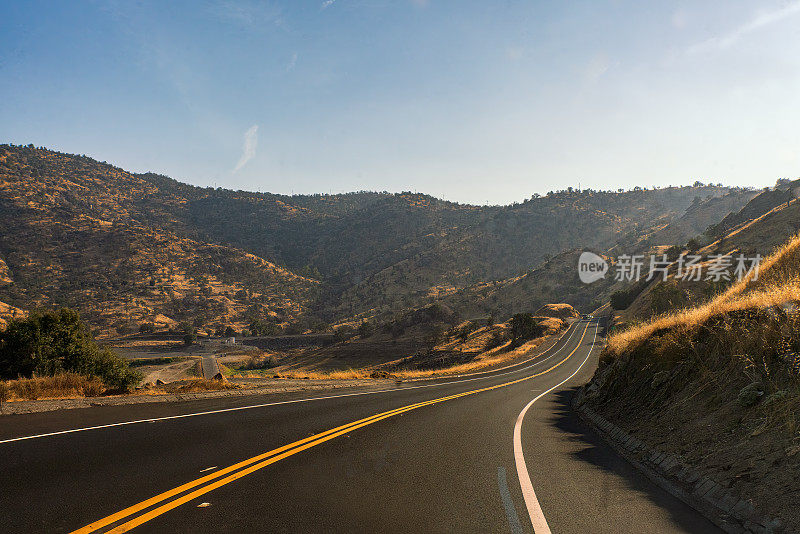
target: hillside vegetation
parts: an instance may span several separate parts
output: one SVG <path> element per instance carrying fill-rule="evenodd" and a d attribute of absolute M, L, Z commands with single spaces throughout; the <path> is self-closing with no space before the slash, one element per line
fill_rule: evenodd
<path fill-rule="evenodd" d="M 75 394 L 98 394 L 106 389 L 125 392 L 137 385 L 141 378 L 139 373 L 129 368 L 128 363 L 107 348 L 99 347 L 91 337 L 76 311 L 64 309 L 57 312 L 34 313 L 23 319 L 13 319 L 0 333 L 0 380 L 23 379 L 21 383 L 28 387 L 76 390 Z M 21 385 L 14 383 L 7 385 L 0 383 L 0 400 L 7 396 L 8 390 Z M 37 377 L 54 377 L 49 380 L 37 380 Z"/>
<path fill-rule="evenodd" d="M 473 206 L 444 201 L 423 194 L 362 192 L 338 195 L 281 195 L 196 187 L 154 173 L 136 174 L 90 158 L 26 146 L 0 145 L 0 208 L 5 228 L 0 237 L 0 303 L 22 310 L 66 306 L 78 308 L 99 335 L 116 335 L 137 329 L 143 323 L 167 328 L 183 321 L 212 332 L 232 325 L 238 332 L 252 324 L 294 325 L 295 330 L 320 329 L 326 324 L 372 316 L 385 321 L 394 314 L 463 291 L 450 305 L 507 316 L 534 308 L 518 295 L 522 287 L 528 296 L 543 290 L 534 305 L 563 300 L 580 306 L 597 300 L 576 285 L 567 300 L 557 292 L 574 281 L 533 280 L 532 273 L 566 251 L 587 247 L 602 251 L 621 243 L 635 243 L 691 211 L 706 214 L 692 218 L 691 228 L 746 205 L 753 192 L 711 185 L 617 192 L 563 190 L 507 206 Z M 487 301 L 476 306 L 473 297 Z"/>
<path fill-rule="evenodd" d="M 579 313 L 571 306 L 563 303 L 544 306 L 534 313 L 518 313 L 505 322 L 495 322 L 491 316 L 465 321 L 444 304 L 437 303 L 404 312 L 386 323 L 362 322 L 356 329 L 348 325 L 339 327 L 333 340 L 322 346 L 270 351 L 256 357 L 246 358 L 233 365 L 236 374 L 251 377 L 276 376 L 283 378 L 327 378 L 332 379 L 379 378 L 408 379 L 474 371 L 504 365 L 527 356 L 541 344 L 555 342 L 553 335 L 563 330 Z"/>
<path fill-rule="evenodd" d="M 800 247 L 799 234 L 780 247 L 762 263 L 757 278 L 755 272 L 698 305 L 675 309 L 611 335 L 599 368 L 589 388 L 586 400 L 597 410 L 649 442 L 655 444 L 707 472 L 742 495 L 753 499 L 762 512 L 781 516 L 793 528 L 800 526 L 796 501 L 800 494 L 796 481 L 800 470 Z M 782 217 L 798 208 L 795 200 L 752 220 L 740 222 L 741 228 L 732 230 L 721 243 L 735 250 L 752 242 L 749 237 L 783 221 Z"/>

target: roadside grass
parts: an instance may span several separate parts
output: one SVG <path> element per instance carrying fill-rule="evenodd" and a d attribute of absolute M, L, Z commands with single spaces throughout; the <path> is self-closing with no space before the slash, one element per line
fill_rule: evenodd
<path fill-rule="evenodd" d="M 0 400 L 4 401 L 27 400 L 35 400 L 49 398 L 88 397 L 96 397 L 104 394 L 108 389 L 98 377 L 88 377 L 74 373 L 63 373 L 53 376 L 37 377 L 0 381 Z"/>
<path fill-rule="evenodd" d="M 554 335 L 540 337 L 527 342 L 511 350 L 511 341 L 505 342 L 500 346 L 482 353 L 473 360 L 465 363 L 433 370 L 404 370 L 392 373 L 403 379 L 413 379 L 474 372 L 482 370 L 509 362 L 517 358 L 524 356 L 529 352 L 537 348 L 548 339 L 555 340 Z"/>
<path fill-rule="evenodd" d="M 800 301 L 800 233 L 763 260 L 757 273 L 751 272 L 720 295 L 706 303 L 698 306 L 685 308 L 658 316 L 648 321 L 634 325 L 608 338 L 608 352 L 613 355 L 621 353 L 634 347 L 658 332 L 667 329 L 698 327 L 712 317 L 749 309 L 765 309 L 778 306 L 793 310 Z"/>
<path fill-rule="evenodd" d="M 202 368 L 202 359 L 197 359 L 195 363 L 186 371 L 188 375 L 196 377 L 201 377 L 201 379 L 203 375 Z"/>
<path fill-rule="evenodd" d="M 374 371 L 353 369 L 326 371 L 306 371 L 301 369 L 293 370 L 276 371 L 268 369 L 256 369 L 254 370 L 234 370 L 230 376 L 240 378 L 275 378 L 299 380 L 359 380 L 373 378 L 377 377 L 371 376 Z"/>
<path fill-rule="evenodd" d="M 657 317 L 651 320 L 631 327 L 621 332 L 612 335 L 608 340 L 608 352 L 612 354 L 619 354 L 641 343 L 657 333 L 669 329 L 688 329 L 698 327 L 713 317 L 744 310 L 753 309 L 763 309 L 775 306 L 783 306 L 791 303 L 800 302 L 800 286 L 793 284 L 787 284 L 745 294 L 726 293 L 707 303 L 696 307 L 683 309 Z"/>
<path fill-rule="evenodd" d="M 755 272 L 750 273 L 742 280 L 733 285 L 728 291 L 723 294 L 722 298 L 732 298 L 743 294 L 748 291 L 769 291 L 775 288 L 793 285 L 800 286 L 800 234 L 797 234 L 784 245 L 778 248 L 770 255 L 762 261 L 757 276 Z"/>
<path fill-rule="evenodd" d="M 646 377 L 671 376 L 683 369 L 692 369 L 694 382 L 699 389 L 711 388 L 721 398 L 735 399 L 746 385 L 758 390 L 758 396 L 751 404 L 757 407 L 759 431 L 769 428 L 781 428 L 794 435 L 800 428 L 800 278 L 800 234 L 791 239 L 762 262 L 757 279 L 754 272 L 707 303 L 675 311 L 632 326 L 609 337 L 607 347 L 601 358 L 601 368 L 617 363 L 611 374 L 625 382 L 633 376 L 631 369 L 640 369 Z"/>
<path fill-rule="evenodd" d="M 289 379 L 302 379 L 325 380 L 359 380 L 371 378 L 371 372 L 367 370 L 355 369 L 348 369 L 346 370 L 322 371 L 288 371 L 279 373 L 281 377 Z"/>
<path fill-rule="evenodd" d="M 225 390 L 240 389 L 240 385 L 232 384 L 222 380 L 192 379 L 186 379 L 168 383 L 161 387 L 166 393 L 185 393 L 209 391 L 220 391 Z"/>

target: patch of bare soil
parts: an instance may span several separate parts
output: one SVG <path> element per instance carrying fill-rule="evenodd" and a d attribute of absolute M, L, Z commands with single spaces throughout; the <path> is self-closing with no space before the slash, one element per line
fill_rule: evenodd
<path fill-rule="evenodd" d="M 191 371 L 199 359 L 188 359 L 174 363 L 163 365 L 143 366 L 139 368 L 144 377 L 141 383 L 155 383 L 160 380 L 166 383 L 191 377 Z"/>

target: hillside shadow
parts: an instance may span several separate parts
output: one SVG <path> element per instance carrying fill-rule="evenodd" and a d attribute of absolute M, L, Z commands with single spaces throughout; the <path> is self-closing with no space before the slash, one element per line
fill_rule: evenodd
<path fill-rule="evenodd" d="M 579 388 L 578 386 L 553 393 L 549 400 L 555 404 L 549 422 L 569 437 L 569 440 L 579 445 L 577 452 L 571 453 L 572 457 L 602 470 L 604 474 L 613 475 L 623 480 L 629 490 L 646 498 L 655 505 L 669 513 L 676 525 L 686 532 L 723 532 L 712 523 L 678 499 L 656 485 L 626 460 L 618 454 L 600 437 L 596 431 L 586 424 L 572 408 L 571 403 L 572 398 Z M 614 503 L 607 502 L 608 507 Z"/>

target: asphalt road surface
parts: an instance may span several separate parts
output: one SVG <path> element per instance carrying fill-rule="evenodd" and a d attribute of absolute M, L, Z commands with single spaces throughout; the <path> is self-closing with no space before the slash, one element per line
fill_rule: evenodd
<path fill-rule="evenodd" d="M 713 524 L 656 486 L 613 452 L 568 407 L 573 388 L 591 378 L 601 344 L 596 320 L 575 322 L 552 349 L 530 361 L 501 370 L 456 378 L 402 384 L 380 393 L 352 390 L 219 399 L 189 402 L 122 406 L 0 417 L 0 532 L 201 532 L 534 532 L 718 532 Z"/>
<path fill-rule="evenodd" d="M 217 361 L 216 356 L 212 355 L 204 355 L 201 361 L 203 377 L 207 379 L 211 379 L 220 372 Z"/>

